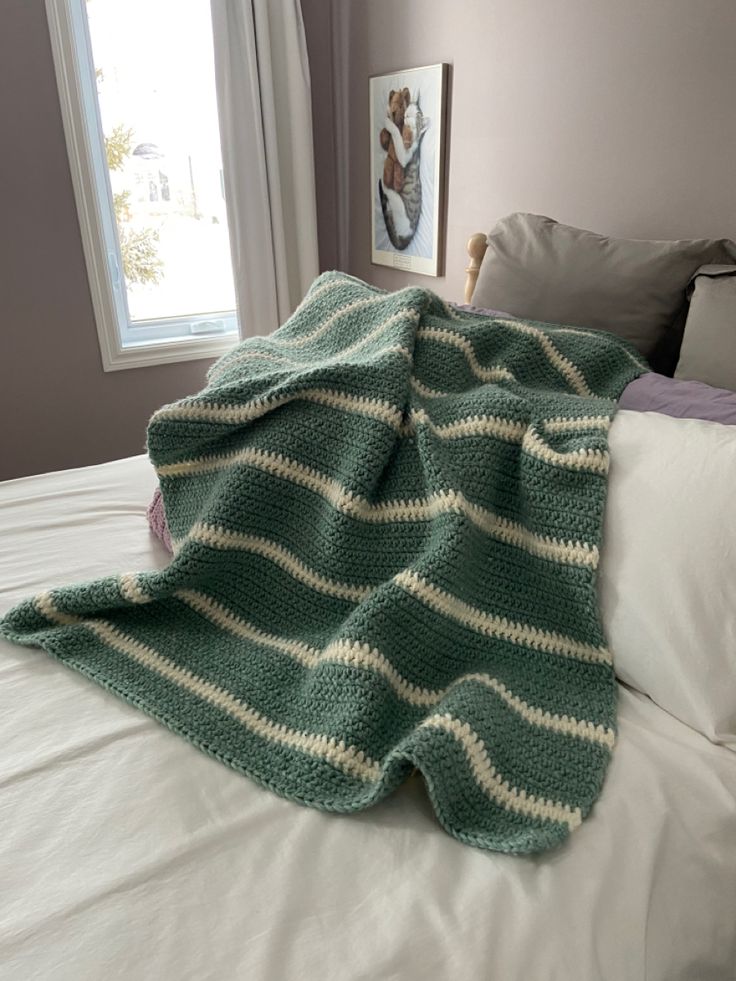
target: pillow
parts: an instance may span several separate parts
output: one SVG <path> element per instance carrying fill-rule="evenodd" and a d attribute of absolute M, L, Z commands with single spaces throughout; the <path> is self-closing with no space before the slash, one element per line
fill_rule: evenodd
<path fill-rule="evenodd" d="M 692 281 L 692 293 L 679 360 L 675 374 L 676 378 L 697 380 L 736 392 L 736 265 L 706 265 L 697 271 Z"/>
<path fill-rule="evenodd" d="M 687 285 L 694 272 L 704 263 L 728 263 L 736 260 L 736 245 L 727 240 L 657 241 L 615 239 L 561 224 L 547 217 L 515 213 L 499 221 L 488 236 L 488 248 L 481 265 L 472 301 L 476 306 L 507 310 L 514 315 L 539 321 L 608 330 L 630 341 L 647 359 L 655 370 L 671 375 L 677 363 L 683 323 Z"/>
<path fill-rule="evenodd" d="M 656 413 L 621 411 L 615 415 L 608 440 L 611 460 L 599 574 L 599 595 L 603 621 L 619 679 L 649 696 L 664 709 L 712 740 L 736 746 L 736 523 L 733 517 L 733 488 L 736 481 L 736 429 L 713 422 L 678 419 Z"/>
<path fill-rule="evenodd" d="M 730 425 L 736 425 L 736 392 L 725 390 L 700 382 L 667 377 L 651 372 L 640 376 L 626 386 L 618 402 L 619 408 L 628 410 L 657 412 L 675 417 L 708 420 Z"/>

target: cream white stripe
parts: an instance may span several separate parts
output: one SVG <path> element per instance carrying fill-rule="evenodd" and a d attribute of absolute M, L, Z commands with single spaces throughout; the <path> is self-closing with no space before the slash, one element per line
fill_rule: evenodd
<path fill-rule="evenodd" d="M 174 419 L 215 422 L 237 425 L 257 419 L 282 406 L 294 401 L 305 400 L 378 419 L 395 428 L 400 425 L 402 410 L 385 401 L 374 398 L 363 397 L 328 389 L 315 388 L 296 391 L 286 395 L 255 399 L 246 403 L 224 405 L 206 402 L 177 404 L 166 406 L 154 414 L 153 420 Z"/>
<path fill-rule="evenodd" d="M 480 415 L 469 416 L 441 425 L 435 424 L 424 410 L 420 408 L 411 411 L 409 422 L 402 424 L 400 431 L 402 435 L 412 435 L 416 430 L 417 424 L 424 426 L 439 438 L 451 440 L 475 436 L 488 436 L 515 443 L 520 443 L 527 427 L 525 423 L 496 416 Z"/>
<path fill-rule="evenodd" d="M 604 336 L 610 332 L 603 329 L 588 328 L 573 326 L 562 326 L 551 323 L 550 327 L 556 334 L 560 333 L 576 335 L 582 335 L 592 337 L 599 337 Z"/>
<path fill-rule="evenodd" d="M 464 418 L 439 426 L 434 426 L 428 416 L 423 422 L 428 425 L 437 436 L 444 439 L 456 439 L 471 436 L 490 436 L 517 443 L 523 436 L 527 428 L 525 423 L 494 416 L 479 415 Z"/>
<path fill-rule="evenodd" d="M 572 808 L 567 804 L 539 798 L 509 784 L 492 764 L 486 747 L 482 740 L 467 723 L 462 723 L 449 713 L 431 716 L 422 723 L 423 727 L 442 729 L 452 734 L 463 747 L 475 780 L 488 796 L 508 810 L 533 818 L 566 824 L 571 831 L 580 825 L 582 818 L 580 808 Z"/>
<path fill-rule="evenodd" d="M 410 704 L 420 708 L 432 707 L 438 704 L 454 686 L 471 681 L 487 686 L 528 723 L 557 733 L 612 747 L 615 739 L 614 731 L 586 720 L 580 721 L 571 716 L 554 714 L 531 705 L 511 692 L 503 683 L 485 673 L 470 673 L 458 677 L 446 689 L 432 690 L 417 686 L 405 679 L 379 650 L 364 643 L 344 638 L 329 644 L 323 651 L 291 639 L 266 633 L 236 615 L 218 602 L 203 594 L 192 590 L 179 590 L 176 595 L 218 627 L 224 629 L 241 638 L 281 651 L 309 669 L 314 669 L 322 662 L 338 663 L 377 673 L 387 680 L 397 695 Z"/>
<path fill-rule="evenodd" d="M 391 345 L 378 352 L 378 356 L 382 356 L 386 354 L 395 353 L 400 354 L 410 366 L 413 362 L 413 357 L 411 351 L 400 345 Z"/>
<path fill-rule="evenodd" d="M 599 336 L 597 337 L 605 336 L 608 332 L 602 329 L 598 330 L 591 328 L 583 328 L 568 326 L 566 327 L 554 327 L 555 333 L 577 334 L 578 335 L 582 334 L 592 337 Z M 627 356 L 631 362 L 644 371 L 650 370 L 643 365 L 639 357 L 628 350 L 624 345 L 618 349 Z"/>
<path fill-rule="evenodd" d="M 154 414 L 153 420 L 174 419 L 214 422 L 236 425 L 255 420 L 292 401 L 306 400 L 337 409 L 362 415 L 383 422 L 404 436 L 414 435 L 417 424 L 425 426 L 439 438 L 451 440 L 475 436 L 488 436 L 521 444 L 524 451 L 550 464 L 605 474 L 608 468 L 608 455 L 598 450 L 584 448 L 562 453 L 547 446 L 538 435 L 524 423 L 495 416 L 480 415 L 470 416 L 442 425 L 435 425 L 424 409 L 412 410 L 409 422 L 402 423 L 402 410 L 385 401 L 343 393 L 329 389 L 307 389 L 279 397 L 258 398 L 241 405 L 221 405 L 214 403 L 191 403 L 166 406 Z"/>
<path fill-rule="evenodd" d="M 405 569 L 393 578 L 397 584 L 426 605 L 445 616 L 481 634 L 500 638 L 514 644 L 545 652 L 552 653 L 595 663 L 612 664 L 611 653 L 604 647 L 597 647 L 554 632 L 541 629 L 530 625 L 509 620 L 476 608 L 434 585 L 416 573 Z"/>
<path fill-rule="evenodd" d="M 546 444 L 535 429 L 525 423 L 493 416 L 476 416 L 463 418 L 440 426 L 435 425 L 423 409 L 412 410 L 410 421 L 401 427 L 400 432 L 406 436 L 414 432 L 417 423 L 426 426 L 438 437 L 444 439 L 455 439 L 473 436 L 489 436 L 511 442 L 520 443 L 523 451 L 549 464 L 577 470 L 586 470 L 602 474 L 607 474 L 609 463 L 608 453 L 594 448 L 583 448 L 562 452 L 553 449 Z"/>
<path fill-rule="evenodd" d="M 607 473 L 609 462 L 608 453 L 592 448 L 582 448 L 565 452 L 560 452 L 553 449 L 544 442 L 534 428 L 525 423 L 491 416 L 481 416 L 469 417 L 440 426 L 435 425 L 423 409 L 412 411 L 410 423 L 403 426 L 401 432 L 407 434 L 411 433 L 411 424 L 418 422 L 426 426 L 437 436 L 444 439 L 455 439 L 473 436 L 490 436 L 510 442 L 520 443 L 523 451 L 549 464 L 577 470 L 586 470 L 603 474 Z"/>
<path fill-rule="evenodd" d="M 525 433 L 522 442 L 522 450 L 532 456 L 548 464 L 581 471 L 586 471 L 604 475 L 608 472 L 609 464 L 609 453 L 593 448 L 581 448 L 566 452 L 560 452 L 553 449 L 544 443 L 532 426 Z"/>
<path fill-rule="evenodd" d="M 418 339 L 430 339 L 453 345 L 463 353 L 469 366 L 475 377 L 484 382 L 495 382 L 503 380 L 515 380 L 514 375 L 506 368 L 499 366 L 486 367 L 481 365 L 478 361 L 472 344 L 463 336 L 452 331 L 439 328 L 420 328 L 416 335 Z"/>
<path fill-rule="evenodd" d="M 582 396 L 589 396 L 593 394 L 579 369 L 566 357 L 560 352 L 544 331 L 529 324 L 502 319 L 495 321 L 527 335 L 534 336 L 538 341 L 549 361 L 563 376 L 577 393 Z"/>
<path fill-rule="evenodd" d="M 216 370 L 211 371 L 209 377 L 210 383 L 220 374 L 235 364 L 254 357 L 258 357 L 278 363 L 290 363 L 288 356 L 275 353 L 268 353 L 247 349 L 215 366 Z M 307 343 L 315 336 L 327 329 L 337 319 L 344 314 L 350 312 L 359 305 L 365 305 L 369 302 L 375 302 L 377 298 L 372 297 L 370 301 L 358 301 L 341 308 L 326 322 L 309 335 L 283 340 L 279 338 L 270 339 L 272 343 L 279 343 L 284 347 L 297 347 Z M 339 280 L 332 280 L 305 297 L 294 312 L 293 316 L 322 294 L 342 284 Z"/>
<path fill-rule="evenodd" d="M 411 522 L 428 521 L 442 514 L 453 513 L 463 514 L 485 533 L 505 543 L 522 549 L 537 556 L 553 561 L 596 568 L 598 561 L 598 548 L 585 543 L 560 541 L 549 536 L 538 535 L 518 523 L 502 517 L 469 501 L 459 490 L 439 491 L 428 498 L 414 501 L 396 501 L 373 505 L 356 499 L 353 508 L 348 512 L 363 520 L 374 522 L 406 521 Z"/>
<path fill-rule="evenodd" d="M 371 593 L 375 587 L 364 585 L 352 585 L 334 581 L 316 572 L 285 548 L 266 538 L 229 531 L 220 527 L 216 528 L 205 524 L 197 524 L 191 529 L 188 538 L 213 548 L 247 551 L 259 555 L 284 569 L 293 578 L 320 592 L 357 603 Z"/>
<path fill-rule="evenodd" d="M 527 722 L 558 733 L 591 741 L 612 748 L 615 742 L 615 734 L 614 730 L 587 720 L 577 720 L 574 716 L 558 715 L 531 705 L 511 692 L 503 683 L 486 674 L 469 674 L 458 680 L 465 681 L 471 680 L 488 686 Z"/>
<path fill-rule="evenodd" d="M 449 303 L 442 298 L 438 297 L 442 305 L 447 316 L 451 318 L 456 320 L 460 319 L 459 312 L 454 309 Z"/>
<path fill-rule="evenodd" d="M 279 337 L 273 338 L 280 347 L 289 348 L 296 348 L 301 347 L 311 342 L 326 332 L 339 320 L 348 315 L 386 300 L 387 296 L 382 294 L 377 296 L 373 296 L 354 301 L 339 309 L 325 320 L 316 328 L 308 334 L 301 335 L 297 337 L 286 339 Z"/>
<path fill-rule="evenodd" d="M 379 323 L 365 335 L 347 347 L 336 352 L 321 362 L 323 366 L 341 361 L 347 356 L 353 354 L 395 323 L 404 320 L 417 323 L 421 314 L 413 310 L 404 310 L 396 313 Z M 260 352 L 252 352 L 246 351 L 232 358 L 226 363 L 221 366 L 222 370 L 228 369 L 233 365 L 252 356 L 261 357 Z M 410 358 L 409 352 L 397 344 L 377 352 L 379 356 L 386 353 L 399 352 L 404 356 Z M 286 356 L 282 359 L 268 355 L 270 358 L 284 364 L 294 364 L 293 360 Z M 215 377 L 211 372 L 209 380 L 210 387 Z"/>
<path fill-rule="evenodd" d="M 420 315 L 417 311 L 411 310 L 405 310 L 394 314 L 390 317 L 377 325 L 368 333 L 348 347 L 340 350 L 335 355 L 328 359 L 328 363 L 341 360 L 347 355 L 352 354 L 368 343 L 387 328 L 391 326 L 398 321 L 405 320 L 415 323 L 419 320 Z M 402 351 L 406 349 L 401 348 Z"/>
<path fill-rule="evenodd" d="M 144 604 L 152 601 L 152 597 L 142 591 L 138 583 L 136 574 L 132 573 L 120 574 L 119 581 L 119 589 L 124 598 L 131 603 L 138 604 Z"/>
<path fill-rule="evenodd" d="M 383 523 L 427 521 L 444 513 L 463 513 L 480 529 L 499 540 L 545 559 L 596 568 L 599 556 L 597 547 L 578 542 L 563 542 L 550 536 L 537 535 L 523 526 L 472 503 L 459 491 L 441 491 L 428 498 L 411 501 L 392 501 L 380 504 L 372 504 L 329 477 L 284 456 L 253 448 L 249 448 L 223 456 L 197 459 L 159 467 L 158 474 L 162 478 L 209 473 L 238 464 L 248 465 L 305 487 L 329 501 L 335 508 L 360 520 Z"/>
<path fill-rule="evenodd" d="M 322 659 L 374 672 L 385 678 L 400 697 L 411 704 L 420 707 L 434 705 L 443 697 L 444 691 L 429 691 L 414 685 L 403 678 L 386 657 L 377 648 L 372 648 L 367 644 L 345 638 L 336 641 L 326 647 L 322 655 Z"/>
<path fill-rule="evenodd" d="M 259 359 L 269 361 L 281 365 L 287 365 L 291 363 L 291 359 L 285 355 L 248 348 L 247 350 L 222 362 L 214 365 L 208 376 L 208 386 L 211 386 L 215 378 L 224 371 L 228 369 L 233 365 L 242 361 L 252 359 Z"/>
<path fill-rule="evenodd" d="M 324 760 L 352 776 L 368 781 L 378 781 L 381 773 L 380 765 L 363 752 L 334 738 L 292 729 L 282 724 L 275 723 L 224 689 L 195 675 L 149 647 L 125 635 L 108 622 L 87 620 L 58 611 L 54 605 L 50 593 L 36 597 L 35 606 L 48 620 L 62 625 L 79 624 L 92 631 L 104 642 L 144 666 L 225 712 L 262 738 L 285 745 Z M 447 714 L 431 716 L 421 724 L 427 727 L 442 728 L 453 733 L 464 746 L 473 774 L 480 786 L 505 807 L 531 816 L 563 821 L 573 828 L 580 822 L 580 814 L 567 806 L 537 799 L 503 781 L 491 764 L 483 743 L 470 727 Z"/>
<path fill-rule="evenodd" d="M 217 626 L 241 638 L 276 649 L 290 656 L 306 667 L 314 668 L 319 662 L 321 652 L 317 649 L 297 641 L 267 633 L 234 614 L 212 598 L 193 590 L 179 590 L 175 595 Z"/>
<path fill-rule="evenodd" d="M 284 339 L 277 337 L 269 339 L 271 342 L 287 348 L 301 347 L 331 327 L 334 322 L 344 315 L 385 298 L 380 296 L 356 301 L 340 308 L 326 321 L 310 334 L 303 335 L 299 337 Z M 229 358 L 217 367 L 217 371 L 211 372 L 209 377 L 210 383 L 220 374 L 233 365 L 251 358 L 261 358 L 283 364 L 288 364 L 291 360 L 286 354 L 270 353 L 248 349 Z M 332 280 L 310 294 L 306 295 L 292 316 L 321 295 L 341 284 L 339 280 Z"/>
<path fill-rule="evenodd" d="M 549 433 L 558 433 L 575 432 L 582 429 L 598 429 L 606 431 L 610 428 L 611 421 L 610 417 L 604 416 L 583 416 L 581 417 L 557 417 L 543 420 L 541 424 L 544 430 Z"/>
<path fill-rule="evenodd" d="M 398 428 L 403 414 L 402 410 L 388 402 L 373 398 L 356 396 L 331 390 L 326 391 L 315 389 L 301 393 L 299 397 L 329 407 L 359 414 L 374 418 L 385 423 L 393 428 Z"/>
<path fill-rule="evenodd" d="M 512 442 L 520 442 L 527 428 L 527 423 L 484 414 L 464 417 L 442 425 L 436 425 L 424 409 L 412 409 L 409 422 L 402 423 L 403 410 L 387 401 L 326 389 L 303 389 L 281 396 L 258 398 L 246 403 L 225 405 L 209 402 L 178 403 L 163 407 L 154 414 L 152 420 L 173 419 L 222 423 L 237 425 L 257 419 L 290 402 L 304 400 L 374 418 L 385 423 L 405 435 L 414 434 L 417 423 L 427 427 L 440 439 L 457 439 L 468 436 L 491 436 Z"/>
<path fill-rule="evenodd" d="M 80 623 L 81 619 L 76 616 L 62 612 L 54 606 L 52 592 L 45 592 L 35 597 L 33 601 L 37 610 L 47 619 L 60 625 L 68 625 Z"/>
<path fill-rule="evenodd" d="M 586 567 L 597 568 L 599 557 L 598 547 L 585 542 L 573 541 L 564 542 L 551 536 L 535 534 L 519 523 L 506 519 L 465 500 L 462 509 L 479 528 L 510 545 L 521 548 L 535 555 L 548 560 Z"/>
<path fill-rule="evenodd" d="M 56 611 L 49 593 L 35 599 L 37 608 L 49 621 L 64 624 L 74 623 L 82 625 L 93 632 L 107 645 L 116 649 L 138 663 L 226 713 L 260 737 L 321 759 L 351 775 L 366 781 L 377 781 L 381 774 L 380 765 L 360 750 L 334 738 L 293 729 L 274 722 L 224 689 L 179 666 L 153 649 L 125 635 L 105 620 L 86 620 Z"/>
<path fill-rule="evenodd" d="M 484 685 L 494 691 L 507 705 L 527 722 L 554 732 L 595 742 L 611 748 L 615 740 L 614 730 L 584 720 L 580 721 L 571 716 L 554 714 L 531 705 L 514 694 L 501 682 L 486 673 L 470 673 L 458 677 L 445 689 L 431 690 L 417 686 L 403 678 L 390 662 L 381 652 L 365 643 L 342 639 L 327 646 L 320 656 L 321 660 L 332 661 L 376 672 L 386 679 L 400 698 L 418 707 L 431 707 L 438 704 L 455 686 L 471 681 Z"/>
<path fill-rule="evenodd" d="M 415 376 L 411 376 L 409 380 L 410 387 L 418 394 L 422 397 L 428 399 L 442 398 L 452 394 L 458 394 L 447 391 L 443 391 L 430 388 L 422 383 Z"/>
<path fill-rule="evenodd" d="M 316 329 L 309 334 L 290 339 L 272 338 L 270 342 L 288 350 L 303 347 L 330 328 L 339 318 L 385 300 L 385 296 L 381 295 L 353 302 L 339 309 Z M 413 314 L 417 320 L 420 314 L 411 311 L 402 311 L 380 323 L 368 334 L 352 345 L 338 352 L 326 360 L 333 361 L 353 352 L 366 343 L 382 330 L 398 320 Z M 285 364 L 294 363 L 288 354 L 281 355 L 277 353 L 265 355 L 257 351 L 245 350 L 231 358 L 220 367 L 223 371 L 251 357 L 266 357 L 270 360 Z M 210 384 L 216 376 L 219 372 L 210 374 Z"/>
<path fill-rule="evenodd" d="M 565 378 L 574 390 L 581 396 L 589 396 L 593 394 L 579 369 L 566 357 L 561 353 L 543 330 L 522 321 L 514 321 L 503 318 L 495 318 L 495 322 L 536 338 L 550 362 Z M 461 313 L 453 319 L 463 319 Z"/>
<path fill-rule="evenodd" d="M 293 481 L 323 496 L 336 506 L 341 506 L 342 502 L 353 498 L 352 494 L 339 483 L 311 468 L 278 454 L 256 448 L 246 448 L 232 453 L 208 457 L 203 457 L 177 463 L 162 465 L 157 470 L 159 477 L 164 478 L 204 474 L 240 464 L 254 467 L 279 477 Z"/>

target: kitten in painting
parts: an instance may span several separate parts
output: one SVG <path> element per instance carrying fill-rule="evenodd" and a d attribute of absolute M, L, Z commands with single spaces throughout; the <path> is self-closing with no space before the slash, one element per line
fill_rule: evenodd
<path fill-rule="evenodd" d="M 384 164 L 383 177 L 384 187 L 401 193 L 404 182 L 404 168 L 397 158 L 392 135 L 385 126 L 378 135 L 382 148 L 387 154 Z M 388 111 L 388 117 L 399 131 L 403 130 L 405 112 L 411 101 L 410 91 L 406 87 L 400 91 L 392 89 L 389 94 Z"/>
<path fill-rule="evenodd" d="M 429 126 L 430 120 L 422 114 L 417 97 L 414 101 L 409 101 L 403 111 L 403 124 L 400 130 L 394 119 L 394 112 L 390 100 L 384 127 L 380 135 L 383 147 L 383 133 L 388 132 L 395 160 L 391 167 L 391 185 L 386 183 L 387 166 L 384 164 L 384 177 L 378 181 L 378 190 L 386 229 L 391 242 L 397 250 L 403 250 L 408 246 L 415 234 L 421 211 L 422 195 L 419 164 L 420 156 L 419 152 L 421 141 Z M 404 170 L 400 191 L 396 186 L 396 162 Z M 391 158 L 387 154 L 386 163 Z"/>

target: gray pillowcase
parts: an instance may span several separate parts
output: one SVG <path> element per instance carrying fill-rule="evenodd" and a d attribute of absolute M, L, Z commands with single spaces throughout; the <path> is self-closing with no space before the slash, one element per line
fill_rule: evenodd
<path fill-rule="evenodd" d="M 706 265 L 697 271 L 692 282 L 692 292 L 680 357 L 675 374 L 675 378 L 696 380 L 714 386 L 736 392 L 736 265 Z"/>
<path fill-rule="evenodd" d="M 736 245 L 728 240 L 655 241 L 616 239 L 568 226 L 542 216 L 517 213 L 500 220 L 487 237 L 489 246 L 482 263 L 472 301 L 477 306 L 505 310 L 517 316 L 545 322 L 607 330 L 630 341 L 658 372 L 671 375 L 676 365 L 682 334 L 688 282 L 699 266 L 708 263 L 728 263 L 736 261 Z"/>

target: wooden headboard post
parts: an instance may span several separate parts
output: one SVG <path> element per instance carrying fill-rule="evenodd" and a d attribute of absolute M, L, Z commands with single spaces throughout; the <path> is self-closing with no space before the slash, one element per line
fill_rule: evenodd
<path fill-rule="evenodd" d="M 485 233 L 477 233 L 472 235 L 467 244 L 467 252 L 470 260 L 466 272 L 466 279 L 464 297 L 466 303 L 471 303 L 472 298 L 476 284 L 481 263 L 487 248 L 487 237 Z"/>

